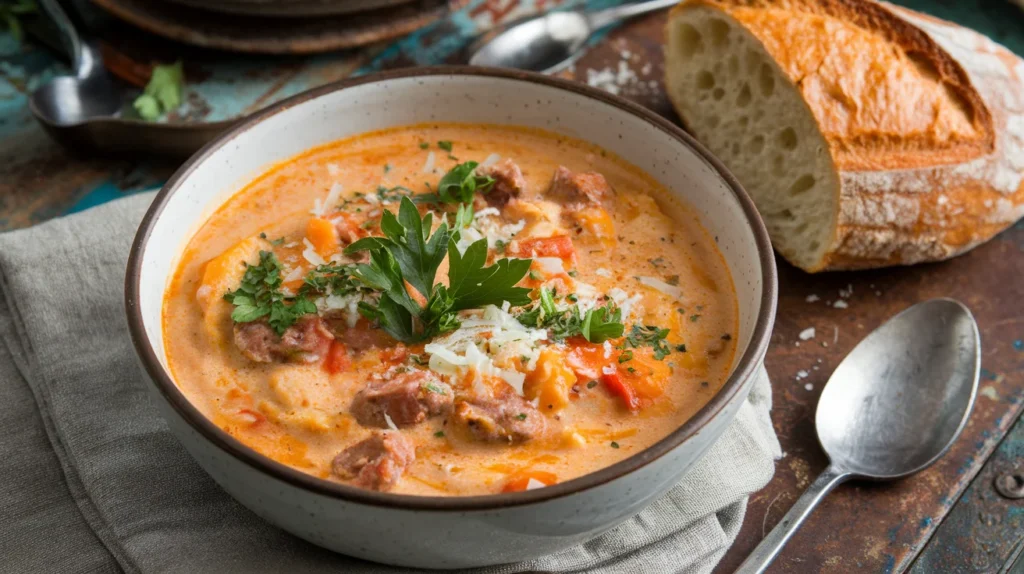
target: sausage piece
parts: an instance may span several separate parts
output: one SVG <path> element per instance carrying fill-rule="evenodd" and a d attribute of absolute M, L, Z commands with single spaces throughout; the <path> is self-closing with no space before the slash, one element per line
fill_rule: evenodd
<path fill-rule="evenodd" d="M 386 414 L 397 427 L 405 427 L 420 423 L 430 416 L 443 415 L 451 412 L 454 396 L 451 387 L 441 381 L 432 372 L 421 370 L 415 370 L 398 374 L 389 379 L 372 381 L 354 397 L 350 411 L 361 425 L 371 427 L 388 428 Z"/>
<path fill-rule="evenodd" d="M 310 314 L 302 317 L 279 337 L 265 319 L 243 323 L 234 323 L 234 342 L 243 355 L 255 362 L 290 362 L 311 363 L 321 360 L 326 354 L 334 337 L 317 315 Z"/>
<path fill-rule="evenodd" d="M 473 437 L 484 442 L 497 442 L 515 444 L 526 442 L 543 434 L 546 429 L 545 419 L 533 405 L 518 395 L 508 394 L 500 398 L 486 399 L 460 400 L 455 404 L 453 418 L 455 423 L 466 428 Z"/>
<path fill-rule="evenodd" d="M 495 180 L 494 186 L 483 196 L 489 205 L 500 209 L 506 205 L 509 201 L 522 195 L 526 189 L 526 182 L 520 168 L 511 159 L 505 159 L 491 166 L 477 170 L 480 175 L 489 176 Z"/>
<path fill-rule="evenodd" d="M 368 438 L 347 448 L 337 455 L 332 462 L 332 470 L 339 477 L 345 479 L 354 479 L 354 484 L 363 488 L 380 491 L 390 490 L 401 477 L 405 470 L 415 459 L 415 448 L 409 440 L 396 431 L 376 431 Z"/>
<path fill-rule="evenodd" d="M 614 193 L 610 185 L 602 174 L 595 172 L 589 172 L 575 173 L 563 166 L 559 166 L 555 171 L 547 194 L 549 198 L 554 199 L 578 208 L 590 205 L 600 204 L 602 200 Z"/>

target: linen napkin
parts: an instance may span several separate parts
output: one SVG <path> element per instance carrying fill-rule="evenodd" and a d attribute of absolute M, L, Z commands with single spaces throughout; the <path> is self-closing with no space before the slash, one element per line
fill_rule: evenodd
<path fill-rule="evenodd" d="M 372 574 L 405 571 L 328 552 L 265 523 L 222 491 L 179 446 L 152 405 L 128 337 L 123 306 L 123 277 L 131 240 L 152 195 L 145 193 L 32 228 L 0 235 L 0 514 L 0 570 L 11 572 L 351 572 Z M 534 561 L 479 569 L 480 573 L 549 572 L 710 572 L 734 539 L 744 518 L 747 497 L 770 480 L 780 448 L 769 418 L 771 389 L 764 372 L 732 425 L 688 475 L 664 497 L 617 528 L 585 544 Z"/>

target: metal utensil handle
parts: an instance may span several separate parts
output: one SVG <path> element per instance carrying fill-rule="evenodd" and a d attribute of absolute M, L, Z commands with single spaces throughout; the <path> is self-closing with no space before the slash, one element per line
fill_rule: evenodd
<path fill-rule="evenodd" d="M 737 570 L 735 574 L 760 574 L 764 572 L 799 527 L 823 498 L 839 484 L 849 478 L 850 474 L 830 464 L 797 501 L 782 519 L 760 543 Z"/>
<path fill-rule="evenodd" d="M 53 21 L 59 31 L 62 43 L 72 61 L 72 66 L 78 78 L 87 78 L 97 66 L 103 66 L 98 50 L 79 34 L 72 20 L 68 14 L 57 0 L 40 0 L 43 9 Z"/>
<path fill-rule="evenodd" d="M 641 2 L 619 6 L 591 13 L 587 17 L 592 28 L 596 30 L 622 20 L 630 18 L 650 12 L 659 10 L 671 7 L 679 3 L 679 0 L 653 0 L 645 2 Z"/>

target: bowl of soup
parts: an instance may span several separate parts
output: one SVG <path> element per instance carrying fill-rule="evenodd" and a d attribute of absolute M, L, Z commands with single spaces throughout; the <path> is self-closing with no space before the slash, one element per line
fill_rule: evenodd
<path fill-rule="evenodd" d="M 635 514 L 674 485 L 730 424 L 761 370 L 775 310 L 776 278 L 768 237 L 749 197 L 716 159 L 674 124 L 634 104 L 586 86 L 532 74 L 465 68 L 440 68 L 387 73 L 350 80 L 287 99 L 235 127 L 189 160 L 161 190 L 143 221 L 131 253 L 126 280 L 126 306 L 133 341 L 162 414 L 192 456 L 226 491 L 263 518 L 317 545 L 378 562 L 424 568 L 461 568 L 531 559 L 584 542 Z"/>

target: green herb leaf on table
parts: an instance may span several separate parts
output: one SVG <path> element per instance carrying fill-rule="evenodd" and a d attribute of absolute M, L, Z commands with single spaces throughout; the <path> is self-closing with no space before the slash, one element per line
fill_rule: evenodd
<path fill-rule="evenodd" d="M 143 120 L 150 121 L 155 121 L 161 116 L 178 108 L 182 104 L 185 82 L 182 61 L 169 65 L 158 65 L 154 67 L 149 81 L 142 94 L 135 99 L 133 106 Z"/>

